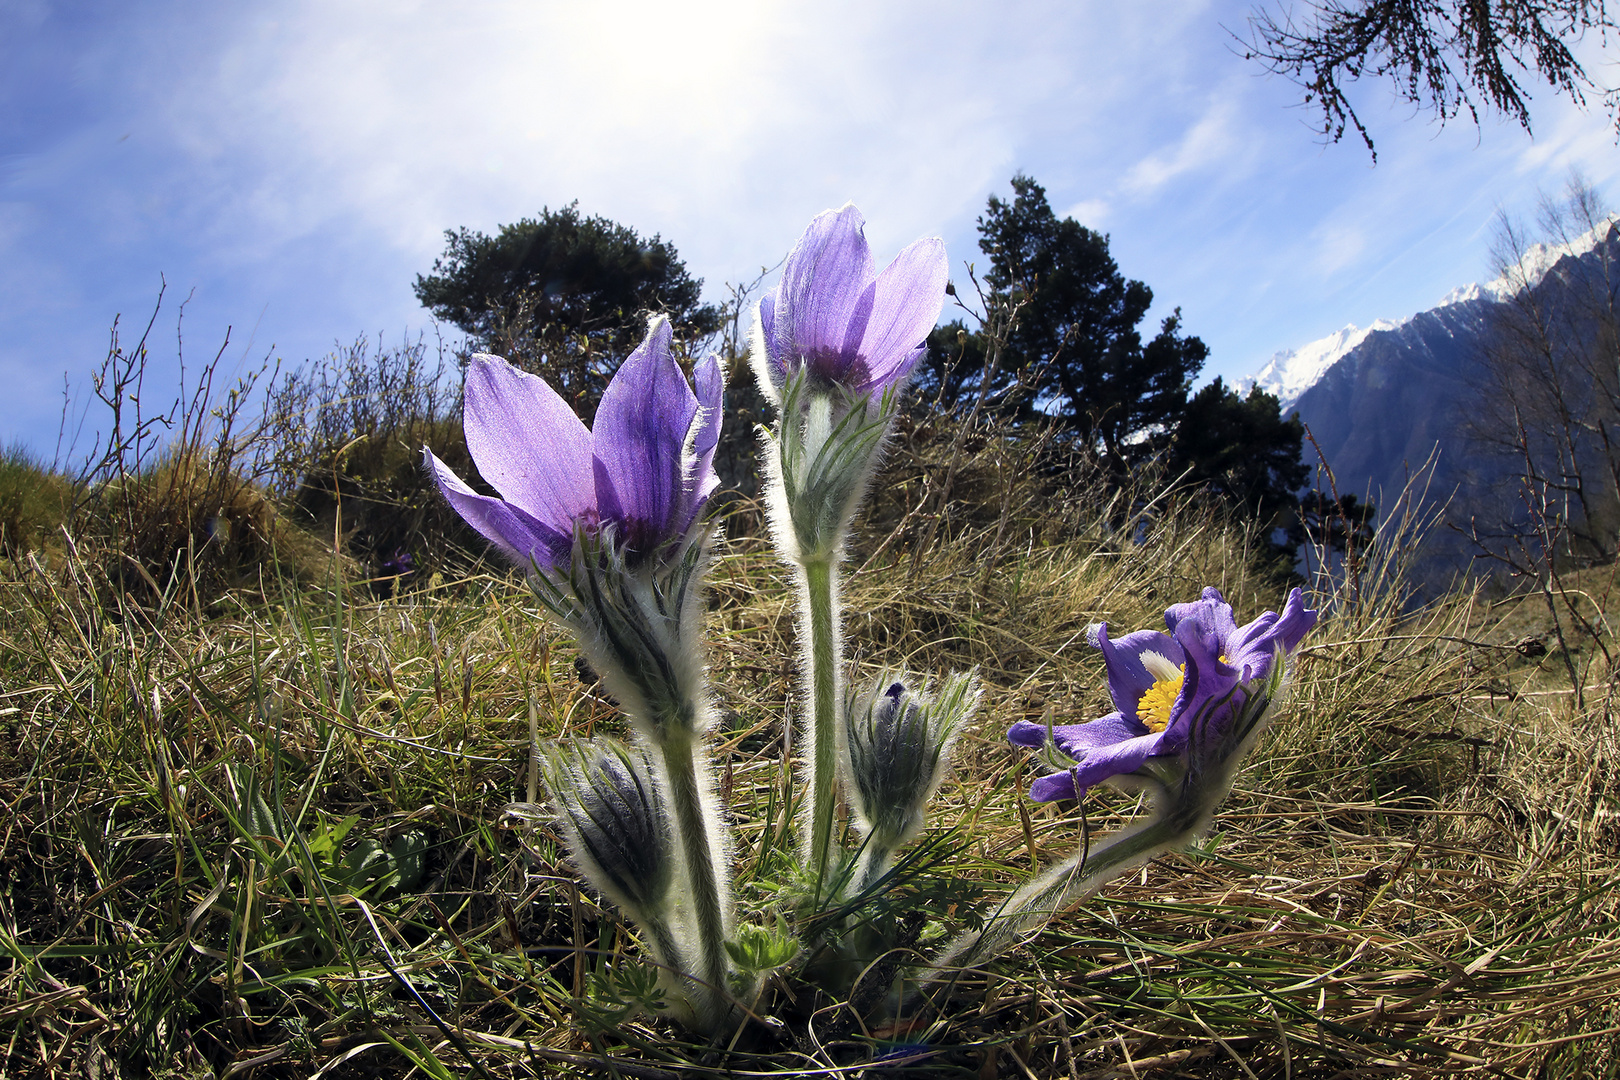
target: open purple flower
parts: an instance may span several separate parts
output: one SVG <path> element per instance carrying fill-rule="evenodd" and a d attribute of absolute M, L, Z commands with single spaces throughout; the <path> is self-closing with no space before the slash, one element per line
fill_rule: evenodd
<path fill-rule="evenodd" d="M 1231 730 L 1241 717 L 1258 718 L 1258 710 L 1249 708 L 1265 690 L 1277 653 L 1291 654 L 1317 621 L 1317 611 L 1305 607 L 1300 589 L 1291 591 L 1281 615 L 1270 611 L 1239 628 L 1230 606 L 1213 586 L 1196 602 L 1171 606 L 1164 615 L 1169 632 L 1139 631 L 1110 642 L 1105 623 L 1098 626 L 1094 643 L 1103 652 L 1111 696 L 1118 711 L 1091 722 L 1050 728 L 1056 747 L 1078 763 L 1071 769 L 1035 780 L 1030 796 L 1039 801 L 1080 798 L 1091 785 L 1139 771 L 1150 758 L 1185 754 L 1194 768 L 1219 763 L 1196 760 L 1200 755 L 1228 753 L 1246 733 Z M 1022 720 L 1008 731 L 1011 742 L 1037 748 L 1047 744 L 1047 726 Z"/>
<path fill-rule="evenodd" d="M 723 376 L 713 355 L 697 365 L 695 394 L 671 353 L 671 331 L 667 318 L 654 317 L 645 341 L 626 359 L 604 393 L 591 431 L 544 380 L 520 371 L 497 356 L 474 355 L 466 376 L 464 424 L 468 447 L 481 474 L 500 492 L 502 499 L 477 494 L 430 452 L 423 452 L 442 493 L 463 518 L 513 560 L 549 573 L 568 567 L 578 526 L 590 534 L 608 533 L 615 548 L 633 565 L 653 560 L 686 535 L 719 483 L 712 466 L 719 433 Z"/>
<path fill-rule="evenodd" d="M 840 210 L 823 212 L 814 219 L 787 258 L 779 288 L 760 299 L 758 332 L 768 385 L 780 392 L 790 375 L 806 370 L 815 383 L 839 385 L 854 394 L 878 395 L 904 380 L 924 353 L 926 336 L 936 323 L 944 301 L 949 268 L 943 241 L 937 238 L 920 239 L 903 250 L 888 267 L 878 274 L 864 232 L 864 219 L 852 203 Z"/>

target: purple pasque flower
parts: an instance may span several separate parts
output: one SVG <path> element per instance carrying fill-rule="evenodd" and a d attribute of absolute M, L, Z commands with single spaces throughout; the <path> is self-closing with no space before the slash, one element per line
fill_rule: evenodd
<path fill-rule="evenodd" d="M 1021 720 L 1009 730 L 1009 739 L 1018 746 L 1044 747 L 1049 734 L 1058 749 L 1078 762 L 1071 769 L 1035 780 L 1030 796 L 1039 801 L 1080 798 L 1091 785 L 1139 771 L 1149 758 L 1186 754 L 1194 758 L 1197 747 L 1216 754 L 1235 745 L 1229 737 L 1246 734 L 1231 730 L 1241 717 L 1259 715 L 1247 707 L 1263 693 L 1278 652 L 1289 656 L 1316 622 L 1318 613 L 1305 607 L 1300 589 L 1292 590 L 1281 614 L 1269 611 L 1241 628 L 1218 590 L 1210 586 L 1199 601 L 1171 606 L 1164 615 L 1169 633 L 1149 630 L 1130 633 L 1116 641 L 1108 639 L 1106 623 L 1097 626 L 1094 642 L 1103 653 L 1111 695 L 1117 711 L 1087 723 L 1052 727 Z"/>
<path fill-rule="evenodd" d="M 696 394 L 673 357 L 669 321 L 659 315 L 650 321 L 647 338 L 624 362 L 603 394 L 592 429 L 588 429 L 544 379 L 520 371 L 498 357 L 478 353 L 470 361 L 465 384 L 464 426 L 468 447 L 481 474 L 503 497 L 479 496 L 428 450 L 423 452 L 440 490 L 463 518 L 515 562 L 549 574 L 569 567 L 577 528 L 610 538 L 614 547 L 632 566 L 656 559 L 685 537 L 719 483 L 712 465 L 719 434 L 723 377 L 714 355 L 696 365 Z"/>
<path fill-rule="evenodd" d="M 890 387 L 902 383 L 925 352 L 927 335 L 939 318 L 948 279 L 948 261 L 942 239 L 920 239 L 905 249 L 879 274 L 864 234 L 864 219 L 852 203 L 838 210 L 825 212 L 815 217 L 787 258 L 780 286 L 760 299 L 754 354 L 762 361 L 762 383 L 780 393 L 790 376 L 804 370 L 815 385 L 835 384 L 856 395 L 880 396 Z"/>
<path fill-rule="evenodd" d="M 391 576 L 403 576 L 412 572 L 414 568 L 414 559 L 411 553 L 401 548 L 396 548 L 395 553 L 380 563 L 378 568 L 383 574 Z"/>

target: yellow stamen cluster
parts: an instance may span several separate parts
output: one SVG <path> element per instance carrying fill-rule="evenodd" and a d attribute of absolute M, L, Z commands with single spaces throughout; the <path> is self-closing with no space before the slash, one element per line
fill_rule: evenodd
<path fill-rule="evenodd" d="M 1174 665 L 1160 654 L 1149 651 L 1141 654 L 1141 659 L 1150 674 L 1157 680 L 1139 699 L 1136 710 L 1139 719 L 1153 734 L 1164 731 L 1170 720 L 1172 708 L 1180 693 L 1184 679 L 1185 665 Z"/>

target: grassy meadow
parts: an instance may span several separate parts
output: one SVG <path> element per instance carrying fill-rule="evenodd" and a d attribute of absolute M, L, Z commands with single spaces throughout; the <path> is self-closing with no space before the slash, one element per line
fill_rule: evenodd
<path fill-rule="evenodd" d="M 761 1019 L 714 1047 L 639 1009 L 632 933 L 572 875 L 542 808 L 532 750 L 538 740 L 623 726 L 569 640 L 544 621 L 517 574 L 486 559 L 409 477 L 417 445 L 454 446 L 453 409 L 436 401 L 353 436 L 304 432 L 305 481 L 277 486 L 244 447 L 267 433 L 166 443 L 117 477 L 65 478 L 15 452 L 0 461 L 0 1077 L 125 1078 L 876 1076 L 963 1077 L 1584 1077 L 1620 1075 L 1620 747 L 1608 661 L 1612 571 L 1597 567 L 1525 595 L 1458 590 L 1414 611 L 1403 608 L 1402 557 L 1413 539 L 1392 531 L 1339 582 L 1311 582 L 1325 617 L 1300 651 L 1287 704 L 1204 841 L 1109 886 L 1018 948 L 890 1017 L 859 978 L 845 1000 L 782 976 L 749 1005 Z M 1035 869 L 1130 819 L 1133 800 L 1099 790 L 1082 806 L 1029 803 L 1033 763 L 1003 737 L 1017 718 L 1073 722 L 1109 711 L 1103 668 L 1085 629 L 1160 627 L 1164 607 L 1219 585 L 1244 621 L 1280 604 L 1290 581 L 1243 525 L 1178 492 L 1111 504 L 1039 446 L 1002 436 L 957 440 L 943 421 L 901 434 L 848 562 L 848 647 L 859 670 L 978 668 L 987 693 L 900 888 L 927 892 L 932 920 L 915 928 L 918 956 L 969 920 Z M 734 500 L 710 580 L 711 664 L 723 719 L 716 738 L 744 917 L 766 918 L 791 847 L 785 709 L 796 707 L 788 577 L 764 539 L 756 505 Z M 381 569 L 391 551 L 409 547 L 414 565 Z"/>

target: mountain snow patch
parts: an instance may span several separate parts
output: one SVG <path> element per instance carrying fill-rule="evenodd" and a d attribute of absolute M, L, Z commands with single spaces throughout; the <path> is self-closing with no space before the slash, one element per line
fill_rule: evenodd
<path fill-rule="evenodd" d="M 1373 331 L 1394 329 L 1406 322 L 1380 319 L 1364 329 L 1349 325 L 1335 333 L 1297 348 L 1278 351 L 1248 384 L 1275 395 L 1279 400 L 1283 415 L 1287 415 L 1299 397 L 1339 360 L 1359 345 Z"/>
<path fill-rule="evenodd" d="M 1394 321 L 1380 319 L 1365 329 L 1350 325 L 1335 333 L 1297 348 L 1278 351 L 1253 378 L 1240 380 L 1237 387 L 1243 392 L 1256 385 L 1277 397 L 1285 416 L 1304 392 L 1321 379 L 1332 366 L 1362 343 L 1374 331 L 1396 329 L 1411 321 L 1410 317 Z M 1524 289 L 1536 286 L 1563 257 L 1582 255 L 1596 248 L 1620 219 L 1620 213 L 1600 222 L 1592 231 L 1563 243 L 1540 243 L 1527 248 L 1518 262 L 1489 283 L 1471 283 L 1451 290 L 1433 310 L 1480 300 L 1503 302 Z"/>

